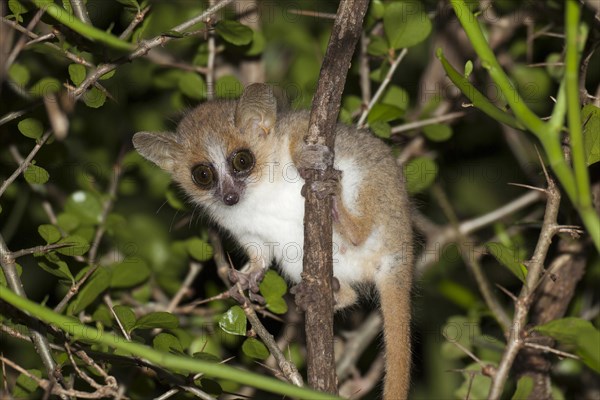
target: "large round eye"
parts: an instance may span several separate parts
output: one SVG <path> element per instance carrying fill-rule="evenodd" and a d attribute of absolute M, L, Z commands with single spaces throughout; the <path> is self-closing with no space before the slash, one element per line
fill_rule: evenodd
<path fill-rule="evenodd" d="M 207 189 L 211 188 L 214 184 L 215 180 L 215 174 L 214 170 L 211 165 L 202 164 L 198 164 L 192 168 L 191 173 L 193 182 L 198 186 L 203 189 Z"/>
<path fill-rule="evenodd" d="M 253 167 L 255 162 L 253 154 L 248 150 L 239 150 L 233 154 L 231 160 L 231 164 L 235 173 L 243 172 L 249 172 Z"/>

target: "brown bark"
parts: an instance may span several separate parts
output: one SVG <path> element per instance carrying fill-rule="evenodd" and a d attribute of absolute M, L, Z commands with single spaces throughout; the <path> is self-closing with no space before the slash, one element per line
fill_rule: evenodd
<path fill-rule="evenodd" d="M 577 284 L 584 274 L 586 259 L 583 253 L 584 247 L 582 242 L 562 238 L 559 243 L 559 254 L 549 268 L 550 276 L 546 277 L 538 290 L 539 294 L 531 310 L 531 318 L 530 323 L 534 326 L 543 324 L 563 317 L 572 298 Z M 534 384 L 533 389 L 529 396 L 529 400 L 552 400 L 550 378 L 551 364 L 551 356 L 541 350 L 525 347 L 520 352 L 515 364 L 517 379 L 526 376 L 532 377 Z M 551 338 L 534 333 L 526 340 L 541 345 L 551 347 L 555 346 L 555 341 Z"/>
<path fill-rule="evenodd" d="M 306 190 L 306 197 L 304 224 L 305 228 L 304 243 L 304 255 L 303 290 L 310 295 L 310 301 L 306 301 L 306 327 L 308 374 L 309 385 L 315 389 L 331 393 L 337 393 L 337 383 L 333 347 L 333 306 L 332 283 L 332 221 L 331 217 L 332 203 L 331 198 L 318 199 L 311 190 Z M 317 88 L 311 110 L 309 130 L 305 141 L 310 144 L 325 144 L 333 151 L 335 136 L 335 127 L 340 107 L 341 97 L 352 56 L 362 29 L 362 22 L 368 6 L 368 0 L 342 0 L 339 6 L 326 53 L 321 69 Z M 324 178 L 314 170 L 307 175 L 306 184 L 310 187 L 311 183 Z M 329 172 L 334 168 L 330 164 Z"/>

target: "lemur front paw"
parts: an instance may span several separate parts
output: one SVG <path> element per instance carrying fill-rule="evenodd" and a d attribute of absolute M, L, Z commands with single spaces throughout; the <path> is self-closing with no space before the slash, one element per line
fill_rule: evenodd
<path fill-rule="evenodd" d="M 333 161 L 333 154 L 326 145 L 318 144 L 303 144 L 299 157 L 299 160 L 296 166 L 302 179 L 307 179 L 307 171 L 311 169 L 315 169 L 319 171 L 325 171 L 329 165 L 332 165 Z"/>
<path fill-rule="evenodd" d="M 244 299 L 242 295 L 240 295 L 237 284 L 241 286 L 242 290 L 248 290 L 248 296 L 251 301 L 263 304 L 267 304 L 264 298 L 258 294 L 260 290 L 259 286 L 267 270 L 261 268 L 249 269 L 248 271 L 244 272 L 233 269 L 229 269 L 229 280 L 235 285 L 229 289 L 230 296 L 240 303 L 244 303 Z"/>
<path fill-rule="evenodd" d="M 306 198 L 307 190 L 310 190 L 315 193 L 318 198 L 322 199 L 328 196 L 335 196 L 339 193 L 341 188 L 340 183 L 342 172 L 334 169 L 335 170 L 329 170 L 321 171 L 321 180 L 316 181 L 312 181 L 309 183 L 305 183 L 300 193 Z"/>

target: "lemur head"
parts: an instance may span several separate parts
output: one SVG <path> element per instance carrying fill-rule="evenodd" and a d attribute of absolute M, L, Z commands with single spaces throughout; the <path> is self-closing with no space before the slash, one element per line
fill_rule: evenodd
<path fill-rule="evenodd" d="M 134 135 L 133 140 L 134 147 L 144 157 L 172 175 L 173 179 L 181 185 L 194 202 L 205 206 L 220 204 L 232 206 L 243 200 L 243 194 L 249 186 L 260 181 L 265 173 L 264 168 L 277 144 L 274 129 L 277 113 L 277 103 L 271 88 L 264 84 L 254 84 L 247 87 L 238 101 L 212 101 L 204 103 L 187 114 L 180 123 L 175 133 L 161 133 L 139 132 Z"/>

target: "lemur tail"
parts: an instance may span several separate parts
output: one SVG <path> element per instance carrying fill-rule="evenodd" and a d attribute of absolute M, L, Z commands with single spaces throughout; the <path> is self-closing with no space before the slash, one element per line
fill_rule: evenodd
<path fill-rule="evenodd" d="M 377 283 L 384 323 L 384 330 L 386 362 L 386 374 L 384 382 L 384 400 L 401 400 L 407 398 L 410 384 L 411 350 L 410 327 L 411 314 L 410 299 L 411 288 L 410 279 L 406 282 L 400 282 L 388 276 L 387 279 L 382 279 Z"/>

